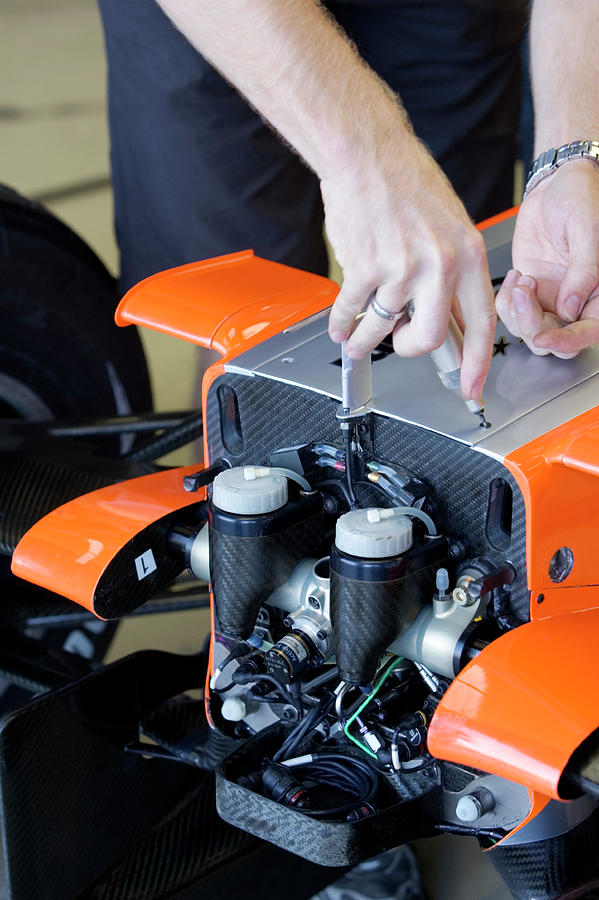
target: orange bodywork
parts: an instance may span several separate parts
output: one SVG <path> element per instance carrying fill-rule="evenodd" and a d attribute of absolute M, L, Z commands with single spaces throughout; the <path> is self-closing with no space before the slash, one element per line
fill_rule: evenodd
<path fill-rule="evenodd" d="M 542 794 L 557 797 L 559 778 L 571 753 L 599 722 L 587 695 L 595 634 L 599 634 L 599 591 L 592 538 L 599 510 L 599 414 L 594 410 L 519 449 L 504 461 L 523 491 L 527 518 L 527 559 L 532 622 L 490 644 L 454 681 L 438 708 L 430 727 L 429 748 L 435 756 L 479 767 L 530 786 Z M 224 364 L 239 353 L 332 304 L 339 288 L 328 280 L 259 259 L 248 252 L 182 267 L 147 279 L 127 293 L 117 312 L 118 324 L 137 323 L 219 350 L 224 358 L 208 371 L 203 384 L 204 402 L 211 383 L 224 371 Z M 552 555 L 563 545 L 574 551 L 574 569 L 562 584 L 552 584 L 548 569 Z M 481 231 L 517 215 L 516 207 L 478 225 Z M 572 654 L 567 666 L 555 665 L 567 652 Z"/>
<path fill-rule="evenodd" d="M 599 562 L 594 537 L 599 531 L 599 408 L 595 408 L 518 449 L 503 461 L 520 486 L 525 501 L 526 517 L 528 586 L 531 591 L 531 622 L 504 635 L 490 645 L 458 675 L 444 696 L 430 726 L 428 744 L 431 753 L 441 758 L 472 765 L 532 787 L 558 799 L 558 782 L 565 766 L 577 746 L 599 726 L 599 708 L 595 701 L 596 654 L 599 637 Z M 573 551 L 574 567 L 561 584 L 552 582 L 548 569 L 554 553 L 564 546 Z"/>
<path fill-rule="evenodd" d="M 593 537 L 599 527 L 599 409 L 594 409 L 516 450 L 503 461 L 519 485 L 525 501 L 528 585 L 531 592 L 531 621 L 493 641 L 458 675 L 440 702 L 429 729 L 428 748 L 437 757 L 480 768 L 534 788 L 536 795 L 532 812 L 541 810 L 547 796 L 559 797 L 559 779 L 573 751 L 599 724 L 599 709 L 594 701 L 595 652 L 599 633 L 599 571 Z M 208 371 L 203 383 L 204 403 L 211 383 L 224 372 L 224 364 L 240 353 L 333 304 L 339 287 L 330 280 L 258 258 L 249 251 L 176 268 L 150 277 L 129 291 L 117 309 L 116 323 L 142 325 L 219 351 L 224 357 Z M 153 475 L 94 492 L 50 513 L 24 536 L 12 560 L 15 573 L 94 609 L 94 591 L 103 570 L 123 545 L 148 524 L 199 499 L 182 491 L 181 476 L 197 466 Z M 573 552 L 574 567 L 562 583 L 553 583 L 548 568 L 555 551 L 566 546 Z M 516 207 L 477 226 L 482 229 L 516 215 Z"/>
<path fill-rule="evenodd" d="M 154 275 L 132 288 L 121 301 L 115 317 L 118 325 L 139 324 L 217 350 L 223 354 L 223 361 L 293 324 L 331 306 L 339 287 L 328 279 L 255 257 L 251 250 L 180 267 Z M 19 542 L 12 559 L 12 571 L 18 576 L 79 603 L 102 617 L 97 594 L 98 586 L 108 566 L 144 529 L 201 500 L 204 495 L 184 492 L 182 485 L 183 476 L 199 468 L 195 466 L 170 470 L 109 486 L 75 499 L 51 512 L 33 526 Z M 222 372 L 222 364 L 212 367 L 212 378 Z"/>
<path fill-rule="evenodd" d="M 228 358 L 282 331 L 288 326 L 331 306 L 339 290 L 338 285 L 326 278 L 257 257 L 249 250 L 175 268 L 149 277 L 131 289 L 118 306 L 115 318 L 118 325 L 137 324 L 216 350 Z"/>
<path fill-rule="evenodd" d="M 476 226 L 478 230 L 483 231 L 508 219 L 516 216 L 519 210 L 520 206 L 515 206 L 513 207 L 486 219 L 477 224 Z"/>
<path fill-rule="evenodd" d="M 596 650 L 599 631 L 599 610 L 588 610 L 528 623 L 505 634 L 493 642 L 459 674 L 444 696 L 429 727 L 428 748 L 434 756 L 479 768 L 533 788 L 546 795 L 559 799 L 558 783 L 573 750 L 599 725 L 599 706 L 590 700 L 588 690 L 594 683 L 597 669 Z"/>
<path fill-rule="evenodd" d="M 599 568 L 594 539 L 599 530 L 599 408 L 595 408 L 530 442 L 504 458 L 504 464 L 516 479 L 524 498 L 526 514 L 526 553 L 531 622 L 502 636 L 488 647 L 457 676 L 441 701 L 429 728 L 428 747 L 435 756 L 480 768 L 534 788 L 539 794 L 559 799 L 559 781 L 568 760 L 580 743 L 599 726 L 599 711 L 594 699 L 597 645 L 599 637 Z M 551 558 L 562 546 L 571 549 L 574 561 L 570 574 L 560 583 L 552 582 L 549 572 Z M 487 228 L 517 213 L 515 208 L 480 225 Z M 545 801 L 536 794 L 535 809 L 542 808 Z"/>
<path fill-rule="evenodd" d="M 531 619 L 536 619 L 599 606 L 599 569 L 595 538 L 599 525 L 599 406 L 575 418 L 520 448 L 505 459 L 504 463 L 517 480 L 525 500 L 528 585 L 531 591 Z M 575 556 L 571 574 L 560 584 L 552 582 L 549 575 L 549 565 L 555 551 L 567 546 Z"/>
<path fill-rule="evenodd" d="M 329 279 L 254 256 L 251 249 L 174 268 L 149 277 L 130 289 L 120 302 L 114 318 L 119 325 L 137 324 L 221 352 L 222 360 L 211 366 L 203 380 L 202 391 L 203 409 L 211 383 L 224 372 L 225 363 L 240 353 L 281 332 L 288 327 L 332 306 L 340 287 Z M 207 438 L 204 434 L 204 459 L 208 458 Z"/>
<path fill-rule="evenodd" d="M 14 574 L 24 579 L 77 602 L 102 617 L 96 601 L 96 590 L 104 572 L 122 549 L 147 527 L 159 522 L 175 512 L 198 502 L 199 494 L 185 492 L 182 483 L 183 476 L 199 470 L 197 465 L 167 470 L 105 487 L 74 499 L 52 511 L 30 528 L 20 541 L 13 554 L 11 567 Z"/>

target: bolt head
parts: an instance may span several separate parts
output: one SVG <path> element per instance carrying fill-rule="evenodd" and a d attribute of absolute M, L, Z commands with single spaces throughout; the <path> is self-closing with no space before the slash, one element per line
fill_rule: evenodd
<path fill-rule="evenodd" d="M 452 593 L 453 600 L 458 604 L 462 606 L 468 606 L 475 602 L 474 600 L 463 587 L 456 587 Z"/>
<path fill-rule="evenodd" d="M 327 514 L 334 515 L 338 513 L 339 509 L 339 505 L 336 499 L 331 497 L 326 497 L 324 500 L 324 510 Z"/>
<path fill-rule="evenodd" d="M 317 610 L 320 609 L 320 602 L 316 597 L 312 596 L 311 595 L 308 599 L 309 604 L 312 608 Z"/>
<path fill-rule="evenodd" d="M 452 558 L 458 559 L 462 559 L 465 554 L 465 548 L 463 543 L 458 541 L 452 541 L 449 546 L 449 553 Z"/>
<path fill-rule="evenodd" d="M 328 637 L 328 634 L 326 630 L 322 629 L 320 629 L 317 633 L 317 638 L 322 641 L 326 641 Z"/>
<path fill-rule="evenodd" d="M 473 822 L 480 818 L 483 812 L 481 803 L 479 801 L 476 797 L 470 794 L 460 798 L 456 806 L 456 815 L 459 820 L 463 822 Z"/>

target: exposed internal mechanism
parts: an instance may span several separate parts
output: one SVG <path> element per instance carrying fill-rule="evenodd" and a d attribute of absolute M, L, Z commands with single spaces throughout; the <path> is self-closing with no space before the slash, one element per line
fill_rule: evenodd
<path fill-rule="evenodd" d="M 463 539 L 438 532 L 434 492 L 422 476 L 374 457 L 366 428 L 354 431 L 349 447 L 320 443 L 274 452 L 269 464 L 226 469 L 215 477 L 209 501 L 208 525 L 215 622 L 210 709 L 216 728 L 245 742 L 248 758 L 232 779 L 262 797 L 314 819 L 348 823 L 401 805 L 407 800 L 437 792 L 447 830 L 475 834 L 484 842 L 496 842 L 529 812 L 528 792 L 495 777 L 438 762 L 427 751 L 427 727 L 449 682 L 490 641 L 519 622 L 509 615 L 509 591 L 516 574 L 507 559 L 468 558 Z M 204 558 L 197 548 L 206 546 L 206 534 L 198 535 L 190 560 Z"/>

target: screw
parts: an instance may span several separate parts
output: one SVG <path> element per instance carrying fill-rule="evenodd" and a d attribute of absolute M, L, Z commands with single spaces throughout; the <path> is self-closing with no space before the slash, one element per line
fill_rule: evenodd
<path fill-rule="evenodd" d="M 294 721 L 297 717 L 297 710 L 292 706 L 289 705 L 284 707 L 281 714 L 282 718 L 286 721 Z"/>
<path fill-rule="evenodd" d="M 288 616 L 283 619 L 283 625 L 289 628 L 292 628 L 294 623 L 292 617 Z"/>
<path fill-rule="evenodd" d="M 323 642 L 327 640 L 328 636 L 327 630 L 321 629 L 317 632 L 317 638 Z"/>
<path fill-rule="evenodd" d="M 537 604 L 539 604 L 543 603 L 544 599 L 544 595 L 545 594 L 541 593 L 539 595 L 538 593 L 536 600 Z"/>
<path fill-rule="evenodd" d="M 456 587 L 452 593 L 453 600 L 457 603 L 463 606 L 467 606 L 471 605 L 473 601 L 465 589 L 461 587 Z"/>
<path fill-rule="evenodd" d="M 334 515 L 338 513 L 339 509 L 339 505 L 336 499 L 332 497 L 325 497 L 324 502 L 324 512 L 330 515 Z"/>
<path fill-rule="evenodd" d="M 320 609 L 320 602 L 316 597 L 312 596 L 311 595 L 308 599 L 309 603 L 312 608 L 317 610 Z"/>
<path fill-rule="evenodd" d="M 449 553 L 451 557 L 457 559 L 461 559 L 465 554 L 465 548 L 463 542 L 453 541 L 449 546 Z"/>

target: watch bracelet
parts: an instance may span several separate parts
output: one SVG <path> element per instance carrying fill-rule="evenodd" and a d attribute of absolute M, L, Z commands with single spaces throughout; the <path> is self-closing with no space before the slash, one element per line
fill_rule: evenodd
<path fill-rule="evenodd" d="M 527 177 L 523 195 L 523 199 L 541 182 L 564 164 L 572 160 L 584 158 L 589 159 L 599 164 L 599 141 L 582 140 L 567 143 L 558 148 L 550 148 L 539 155 L 533 163 Z"/>

